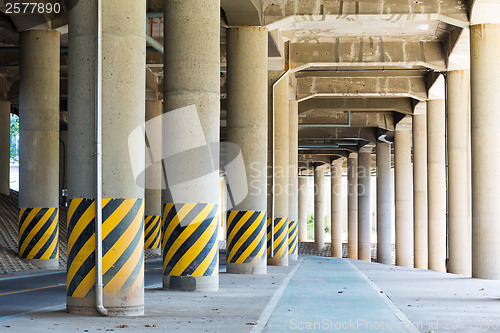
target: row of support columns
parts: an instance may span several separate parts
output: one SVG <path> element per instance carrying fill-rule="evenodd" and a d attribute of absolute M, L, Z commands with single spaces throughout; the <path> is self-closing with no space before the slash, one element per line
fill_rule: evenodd
<path fill-rule="evenodd" d="M 191 149 L 203 148 L 200 154 L 178 155 L 176 171 L 166 168 L 165 181 L 170 184 L 161 194 L 161 204 L 158 208 L 159 192 L 145 192 L 133 170 L 144 170 L 146 165 L 146 144 L 129 140 L 128 135 L 148 120 L 162 113 L 160 100 L 145 105 L 145 3 L 128 0 L 120 3 L 127 15 L 116 15 L 116 3 L 105 3 L 103 95 L 105 103 L 103 117 L 103 284 L 104 305 L 112 315 L 140 315 L 144 313 L 144 216 L 162 216 L 163 226 L 164 288 L 179 290 L 218 290 L 218 256 L 219 150 L 205 147 L 218 146 L 220 135 L 220 9 L 217 1 L 199 3 L 194 0 L 165 3 L 165 97 L 164 114 L 180 122 L 168 125 L 186 130 L 194 123 L 183 124 L 177 110 L 195 105 L 204 146 L 185 133 L 181 140 Z M 396 264 L 418 267 L 444 271 L 447 254 L 446 211 L 448 201 L 450 271 L 482 278 L 500 278 L 497 237 L 500 233 L 499 207 L 493 199 L 500 196 L 500 177 L 496 171 L 500 148 L 490 144 L 498 141 L 500 70 L 495 55 L 500 52 L 500 25 L 477 25 L 471 31 L 472 77 L 472 204 L 474 225 L 470 228 L 468 145 L 468 72 L 451 72 L 448 76 L 448 198 L 446 194 L 446 106 L 443 100 L 428 102 L 426 119 L 414 118 L 414 169 L 411 168 L 411 131 L 408 127 L 395 130 Z M 297 177 L 296 102 L 288 102 L 288 81 L 282 72 L 267 74 L 267 32 L 266 28 L 241 27 L 228 29 L 228 140 L 239 145 L 246 165 L 256 162 L 257 166 L 248 175 L 249 196 L 228 211 L 228 254 L 236 259 L 228 259 L 228 271 L 238 273 L 265 273 L 267 264 L 288 265 L 292 226 L 298 220 L 298 239 L 305 239 L 304 180 Z M 20 224 L 19 255 L 43 267 L 58 266 L 59 52 L 59 32 L 34 30 L 21 33 L 20 100 L 21 133 Z M 70 312 L 94 314 L 95 276 L 95 127 L 94 108 L 95 86 L 95 3 L 80 2 L 70 11 L 69 68 L 69 186 L 67 307 Z M 348 162 L 348 257 L 370 261 L 371 245 L 370 200 L 371 150 L 349 154 Z M 390 144 L 377 143 L 378 220 L 379 260 L 388 263 L 390 259 Z M 340 205 L 341 163 L 332 163 L 332 256 L 342 256 Z M 318 250 L 324 246 L 324 168 L 315 168 L 315 227 L 315 246 Z M 179 131 L 164 130 L 162 153 L 174 153 Z M 212 169 L 205 173 L 195 167 L 209 163 Z M 175 185 L 171 173 L 188 181 Z M 0 176 L 5 182 L 5 161 L 1 161 Z M 247 242 L 237 239 L 243 234 L 255 236 Z M 423 205 L 427 200 L 427 230 Z M 7 105 L 2 105 L 0 116 L 5 116 Z M 427 132 L 427 154 L 425 150 L 425 128 Z M 266 220 L 268 245 L 265 250 Z M 270 161 L 268 154 L 269 141 L 272 153 Z M 272 166 L 270 178 L 267 173 L 268 165 Z M 425 156 L 427 168 L 423 170 Z"/>
<path fill-rule="evenodd" d="M 469 202 L 469 120 L 469 71 L 455 71 L 449 73 L 447 79 L 448 101 L 448 119 L 445 115 L 446 109 L 445 100 L 431 100 L 427 103 L 421 103 L 416 109 L 416 115 L 401 122 L 395 132 L 395 174 L 396 264 L 400 266 L 446 271 L 446 258 L 449 257 L 449 272 L 471 276 L 471 232 Z M 357 154 L 350 154 L 348 161 L 348 258 L 370 260 L 371 252 L 370 166 L 371 158 L 371 148 L 364 148 Z M 390 264 L 392 251 L 391 238 L 391 209 L 392 203 L 390 173 L 390 143 L 377 142 L 377 238 L 378 244 L 377 257 L 379 262 Z M 314 173 L 315 193 L 315 217 L 323 217 L 323 175 L 320 168 L 316 168 Z M 334 175 L 332 166 L 332 256 L 341 256 L 341 239 L 335 232 L 335 212 Z M 323 233 L 320 223 L 315 223 L 315 250 L 319 250 L 324 246 Z M 446 150 L 448 154 L 448 183 L 446 171 Z M 447 234 L 447 206 L 450 210 Z M 412 163 L 412 146 L 413 150 L 413 168 Z"/>

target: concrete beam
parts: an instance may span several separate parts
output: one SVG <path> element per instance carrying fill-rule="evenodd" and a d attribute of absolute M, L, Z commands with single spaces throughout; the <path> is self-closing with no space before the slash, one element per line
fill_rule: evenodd
<path fill-rule="evenodd" d="M 314 163 L 320 163 L 329 164 L 331 163 L 331 159 L 330 155 L 314 154 L 300 154 L 299 152 L 298 159 L 299 164 L 303 165 L 305 164 L 310 165 Z"/>
<path fill-rule="evenodd" d="M 361 37 L 357 38 L 337 38 L 335 43 L 319 43 L 315 44 L 307 43 L 290 43 L 290 66 L 297 71 L 309 68 L 315 65 L 338 67 L 359 67 L 374 66 L 397 67 L 411 68 L 416 67 L 423 67 L 439 71 L 446 71 L 446 55 L 444 43 L 440 41 L 396 40 L 389 41 L 381 39 L 366 38 Z"/>
<path fill-rule="evenodd" d="M 411 97 L 419 100 L 423 100 L 427 99 L 427 92 L 426 81 L 424 77 L 411 76 L 407 77 L 400 76 L 372 77 L 305 77 L 297 78 L 297 100 L 301 101 L 315 97 Z"/>
<path fill-rule="evenodd" d="M 159 98 L 159 83 L 158 78 L 154 72 L 150 69 L 146 67 L 146 100 L 158 100 Z"/>
<path fill-rule="evenodd" d="M 329 139 L 354 140 L 361 139 L 370 142 L 375 143 L 378 137 L 376 128 L 299 128 L 299 147 L 302 143 L 300 141 L 308 139 L 321 139 L 325 140 Z"/>
<path fill-rule="evenodd" d="M 309 127 L 319 127 L 323 124 L 325 127 L 332 126 L 338 126 L 347 125 L 344 127 L 354 127 L 358 128 L 375 127 L 391 131 L 394 131 L 395 127 L 394 116 L 393 112 L 351 112 L 350 125 L 349 122 L 349 116 L 348 112 L 334 112 L 323 110 L 317 110 L 306 113 L 306 117 L 299 117 L 299 127 L 305 128 Z"/>
<path fill-rule="evenodd" d="M 467 7 L 462 0 L 443 0 L 438 3 L 434 1 L 415 1 L 387 0 L 383 1 L 375 0 L 351 1 L 331 0 L 326 2 L 322 0 L 307 0 L 296 3 L 292 1 L 284 1 L 262 0 L 263 12 L 265 19 L 265 24 L 275 26 L 278 28 L 284 25 L 304 21 L 325 21 L 332 18 L 353 21 L 363 20 L 367 16 L 378 16 L 386 19 L 392 22 L 416 20 L 420 16 L 435 16 L 440 18 L 444 22 L 459 24 L 463 22 L 467 22 Z"/>
<path fill-rule="evenodd" d="M 299 103 L 299 115 L 303 114 L 309 111 L 323 109 L 333 111 L 375 111 L 379 112 L 386 111 L 393 111 L 409 115 L 413 114 L 414 104 L 414 100 L 410 98 L 350 98 L 347 97 L 343 98 L 313 98 Z"/>
<path fill-rule="evenodd" d="M 261 0 L 221 0 L 221 6 L 224 11 L 226 18 L 228 24 L 232 26 L 260 26 L 262 22 L 261 21 L 261 17 L 262 5 Z"/>

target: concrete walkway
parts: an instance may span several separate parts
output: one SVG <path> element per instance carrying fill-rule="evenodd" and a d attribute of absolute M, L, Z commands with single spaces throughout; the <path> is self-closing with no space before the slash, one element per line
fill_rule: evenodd
<path fill-rule="evenodd" d="M 411 325 L 401 312 L 367 280 L 363 273 L 356 269 L 348 260 L 335 258 L 305 257 L 299 269 L 289 283 L 272 315 L 266 328 L 266 332 L 288 332 L 294 330 L 321 331 L 370 332 L 376 331 L 391 332 L 408 332 Z"/>
<path fill-rule="evenodd" d="M 391 266 L 352 260 L 307 256 L 302 256 L 300 262 L 294 262 L 288 267 L 268 267 L 268 275 L 255 276 L 227 274 L 221 265 L 220 288 L 219 292 L 173 292 L 160 290 L 161 272 L 161 261 L 148 262 L 147 271 L 144 317 L 121 318 L 85 317 L 67 314 L 61 306 L 47 312 L 29 313 L 22 317 L 0 317 L 0 332 L 24 332 L 39 331 L 72 332 L 104 332 L 108 331 L 127 332 L 157 331 L 180 332 L 222 332 L 235 333 L 244 332 L 261 333 L 304 331 L 309 332 L 337 331 L 348 332 L 471 332 L 500 332 L 500 281 L 493 281 L 472 279 L 450 274 Z M 24 288 L 27 295 L 32 292 L 25 278 L 22 286 L 16 287 L 10 282 L 23 280 L 13 279 L 4 287 L 19 293 L 18 288 Z M 58 302 L 65 299 L 63 287 L 57 286 L 52 290 Z M 33 303 L 28 306 L 43 308 L 48 304 L 38 304 L 34 296 L 25 301 Z M 59 284 L 49 279 L 48 284 Z"/>
<path fill-rule="evenodd" d="M 420 332 L 461 332 L 465 333 L 488 332 L 500 332 L 500 281 L 494 280 L 474 279 L 458 275 L 425 270 L 407 268 L 357 261 L 353 260 L 352 263 L 375 283 L 387 294 L 397 307 L 401 309 Z"/>

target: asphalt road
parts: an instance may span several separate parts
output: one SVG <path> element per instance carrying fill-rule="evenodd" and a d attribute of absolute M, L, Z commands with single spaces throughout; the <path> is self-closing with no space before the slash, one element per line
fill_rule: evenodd
<path fill-rule="evenodd" d="M 52 272 L 28 275 L 16 277 L 0 278 L 0 321 L 6 320 L 36 312 L 65 309 L 66 303 L 66 271 Z M 162 275 L 161 273 L 162 263 L 161 259 L 150 261 L 145 263 L 145 287 L 148 288 L 161 285 L 162 281 Z"/>

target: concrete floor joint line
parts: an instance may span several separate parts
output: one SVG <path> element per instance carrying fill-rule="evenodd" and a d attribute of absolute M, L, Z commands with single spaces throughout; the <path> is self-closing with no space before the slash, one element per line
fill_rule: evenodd
<path fill-rule="evenodd" d="M 414 333 L 418 333 L 420 332 L 413 324 L 403 312 L 395 305 L 385 292 L 384 292 L 365 274 L 353 264 L 351 260 L 346 260 L 360 276 L 376 291 L 377 291 L 379 295 L 382 299 L 404 325 L 404 326 L 409 332 Z"/>
<path fill-rule="evenodd" d="M 263 311 L 257 322 L 257 324 L 251 331 L 251 333 L 259 333 L 263 331 L 267 324 L 274 310 L 282 296 L 287 286 L 304 261 L 304 259 L 298 261 L 298 263 L 292 271 L 287 275 L 279 289 L 276 291 L 266 307 Z"/>

